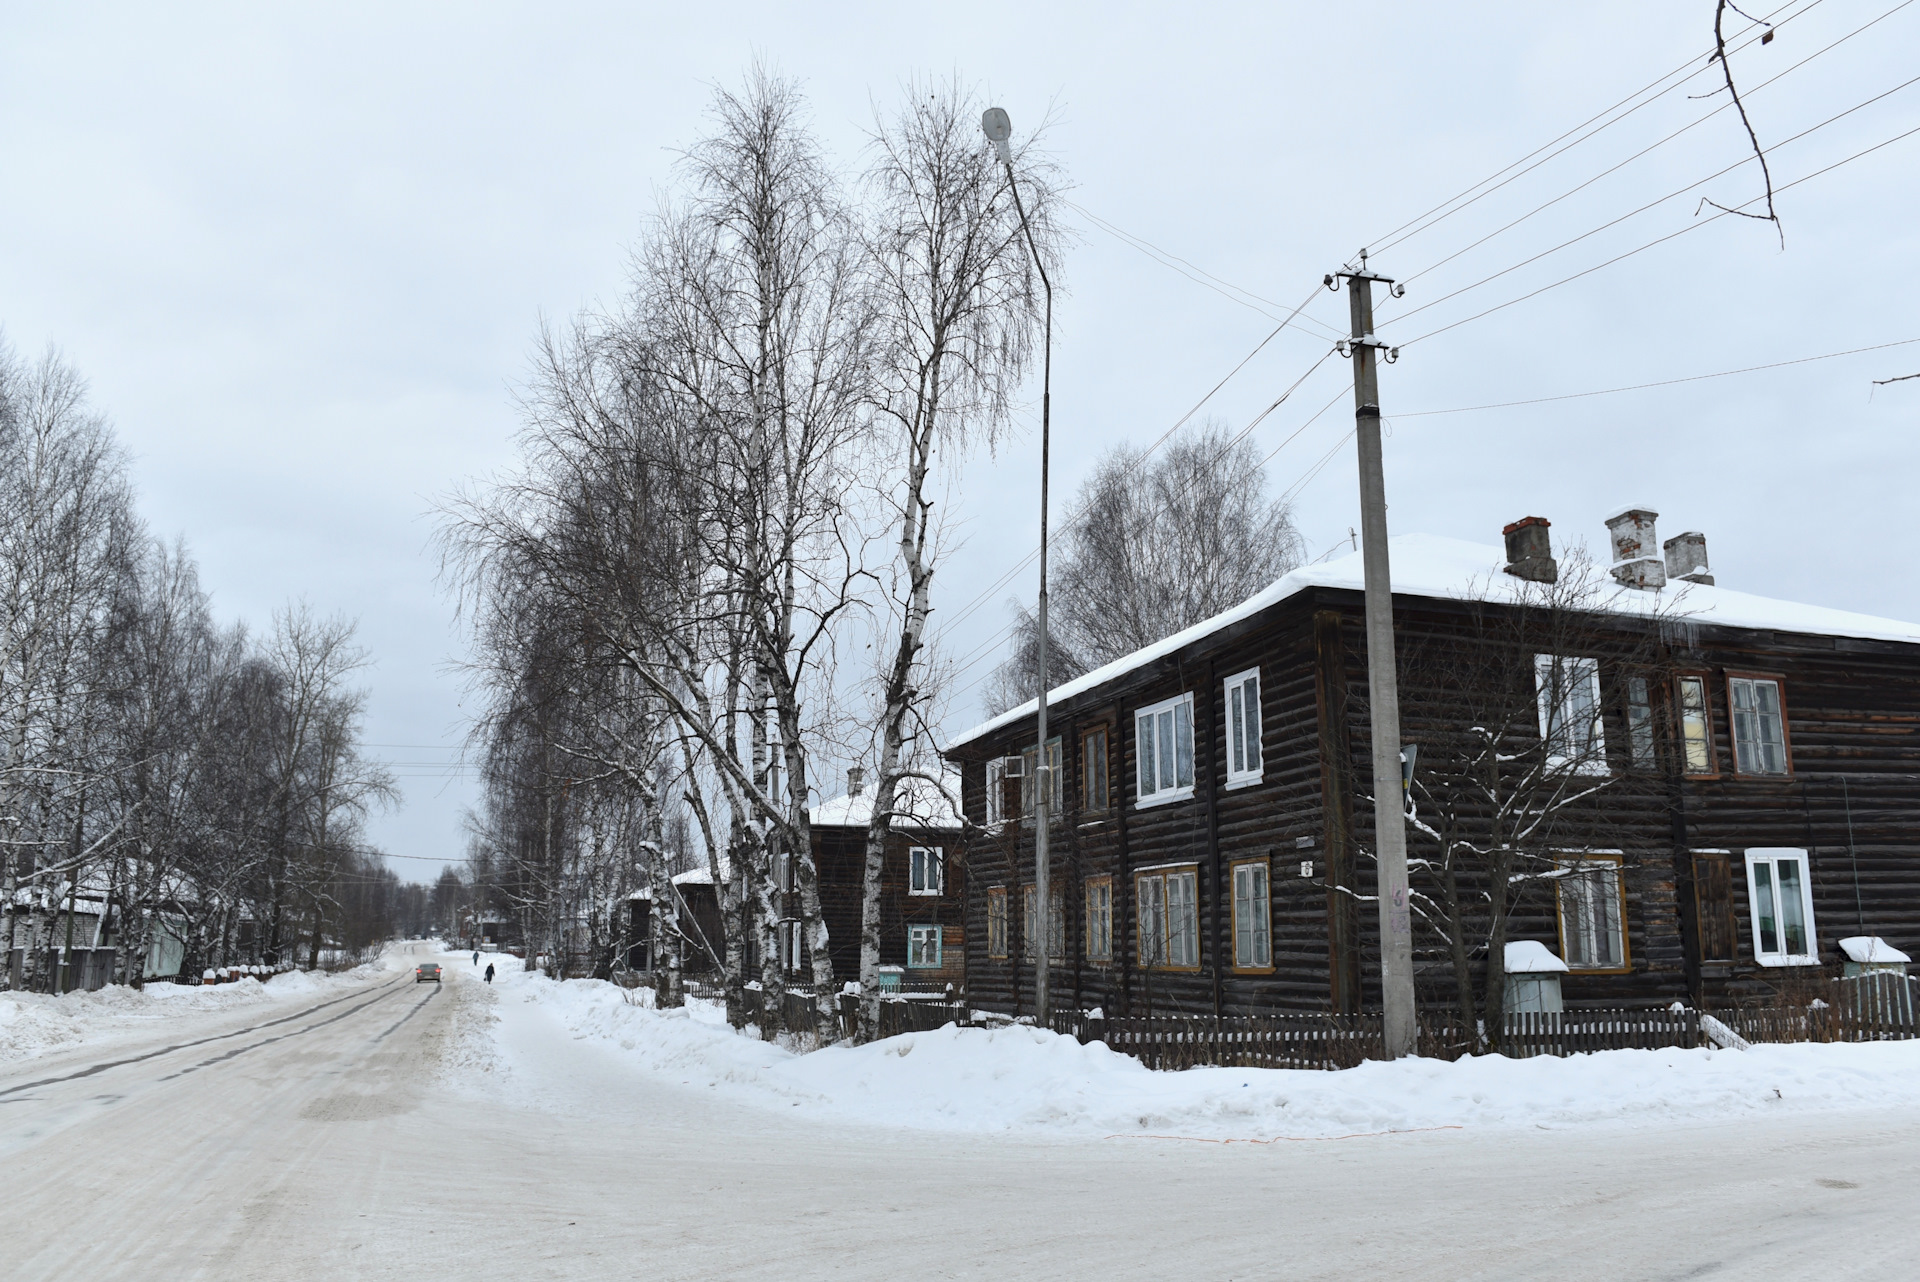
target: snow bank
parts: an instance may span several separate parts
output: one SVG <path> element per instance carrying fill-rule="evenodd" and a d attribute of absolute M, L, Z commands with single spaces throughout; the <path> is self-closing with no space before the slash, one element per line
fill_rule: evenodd
<path fill-rule="evenodd" d="M 801 1055 L 728 1029 L 718 1011 L 704 1005 L 658 1012 L 629 1002 L 622 989 L 592 980 L 555 983 L 530 975 L 513 987 L 559 1020 L 576 1038 L 604 1046 L 635 1071 L 797 1115 L 918 1129 L 1261 1140 L 1306 1139 L 1447 1127 L 1645 1126 L 1844 1109 L 1920 1106 L 1920 1043 L 1764 1046 L 1745 1053 L 1707 1050 L 1621 1051 L 1557 1058 L 1370 1063 L 1344 1072 L 1207 1068 L 1177 1073 L 1152 1073 L 1131 1057 L 1028 1027 L 941 1030 Z"/>
<path fill-rule="evenodd" d="M 378 962 L 339 974 L 290 972 L 262 981 L 249 979 L 213 986 L 153 982 L 138 990 L 114 984 L 93 992 L 76 992 L 61 996 L 24 992 L 0 991 L 0 1063 L 26 1059 L 86 1043 L 116 1041 L 152 1030 L 183 1015 L 206 1014 L 299 1001 L 379 977 L 384 971 Z"/>

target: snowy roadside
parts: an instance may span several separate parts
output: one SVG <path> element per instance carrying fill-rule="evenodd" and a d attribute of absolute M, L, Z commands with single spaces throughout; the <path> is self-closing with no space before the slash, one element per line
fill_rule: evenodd
<path fill-rule="evenodd" d="M 93 992 L 77 992 L 59 996 L 25 992 L 0 992 L 0 1065 L 85 1046 L 115 1044 L 178 1026 L 198 1026 L 207 1017 L 257 1007 L 287 1005 L 366 983 L 400 968 L 391 953 L 375 961 L 349 971 L 334 973 L 292 971 L 261 981 L 249 979 L 213 986 L 153 982 L 138 990 L 114 984 Z"/>
<path fill-rule="evenodd" d="M 706 1002 L 663 1012 L 630 1003 L 626 991 L 599 981 L 554 982 L 516 969 L 502 977 L 496 1015 L 508 1023 L 546 1016 L 579 1041 L 602 1047 L 624 1070 L 799 1117 L 925 1130 L 1093 1136 L 1172 1136 L 1219 1140 L 1309 1139 L 1437 1128 L 1659 1126 L 1861 1109 L 1920 1110 L 1920 1043 L 1761 1046 L 1745 1052 L 1704 1050 L 1620 1051 L 1556 1058 L 1370 1063 L 1346 1072 L 1217 1068 L 1158 1074 L 1109 1049 L 1025 1027 L 941 1030 L 801 1055 L 728 1029 L 719 1010 Z M 494 1062 L 508 1074 L 539 1067 L 514 1063 L 516 1043 L 494 1026 Z"/>

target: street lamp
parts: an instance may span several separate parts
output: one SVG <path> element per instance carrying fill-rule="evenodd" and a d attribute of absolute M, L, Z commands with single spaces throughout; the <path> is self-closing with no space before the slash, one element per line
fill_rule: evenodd
<path fill-rule="evenodd" d="M 1050 442 L 1050 368 L 1052 288 L 1035 243 L 1017 184 L 1010 145 L 1011 121 L 1005 109 L 991 106 L 983 113 L 982 127 L 1004 168 L 1026 242 L 1044 288 L 1046 302 L 1043 348 L 1043 385 L 1040 484 L 1040 532 L 1037 679 L 1037 763 L 1032 785 L 1035 798 L 1035 896 L 1033 933 L 1037 941 L 1034 975 L 1036 1024 L 1043 1028 L 1050 1026 L 1050 823 L 1052 772 L 1048 750 L 1048 490 Z"/>

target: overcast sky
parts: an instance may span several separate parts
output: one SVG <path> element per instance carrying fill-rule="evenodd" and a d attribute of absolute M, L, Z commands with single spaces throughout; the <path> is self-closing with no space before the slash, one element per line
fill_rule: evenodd
<path fill-rule="evenodd" d="M 1533 513 L 1553 520 L 1556 540 L 1603 540 L 1607 511 L 1629 500 L 1657 508 L 1663 534 L 1702 529 L 1723 586 L 1919 620 L 1912 527 L 1920 380 L 1873 389 L 1871 380 L 1920 371 L 1920 345 L 1663 388 L 1426 418 L 1411 414 L 1705 375 L 1918 337 L 1920 134 L 1781 192 L 1785 247 L 1770 224 L 1695 210 L 1702 195 L 1735 206 L 1762 193 L 1752 163 L 1455 298 L 1435 301 L 1740 161 L 1750 144 L 1729 110 L 1579 191 L 1571 190 L 1712 110 L 1711 0 L 1608 3 L 1241 5 L 1009 5 L 41 6 L 0 7 L 0 329 L 23 355 L 54 345 L 82 370 L 134 456 L 143 512 L 158 532 L 188 539 L 222 615 L 261 625 L 290 597 L 356 616 L 373 655 L 368 742 L 403 775 L 407 803 L 372 832 L 410 877 L 461 857 L 460 812 L 475 799 L 463 774 L 410 763 L 452 762 L 465 732 L 456 632 L 427 547 L 434 498 L 510 462 L 517 386 L 537 323 L 618 298 L 631 248 L 717 83 L 735 83 L 755 55 L 804 83 L 826 146 L 853 173 L 873 111 L 915 74 L 957 74 L 1009 109 L 1018 131 L 1052 117 L 1046 144 L 1075 184 L 1076 228 L 1055 336 L 1055 470 L 1063 496 L 1111 443 L 1152 441 L 1185 413 L 1330 271 L 1412 219 L 1682 66 L 1708 72 L 1373 260 L 1410 284 L 1381 331 L 1404 342 L 1706 221 L 1661 245 L 1416 344 L 1382 377 L 1392 527 L 1497 542 L 1501 524 Z M 1920 10 L 1889 0 L 1795 0 L 1775 40 L 1734 58 L 1761 141 L 1770 146 L 1901 84 L 1920 68 Z M 943 571 L 936 602 L 950 621 L 985 590 L 987 601 L 941 639 L 958 656 L 989 645 L 1033 575 L 991 588 L 1035 544 L 1035 432 L 959 474 L 966 544 Z M 1358 524 L 1345 370 L 1331 360 L 1251 434 L 1318 556 Z M 1239 429 L 1324 353 L 1345 303 L 1323 292 L 1306 314 L 1324 328 L 1282 334 L 1207 406 Z M 1919 84 L 1770 153 L 1779 187 L 1920 126 Z M 1101 227 L 1096 218 L 1192 265 L 1179 272 Z M 1448 263 L 1439 261 L 1561 195 L 1560 202 Z M 961 689 L 949 729 L 976 719 L 979 691 Z M 1876 27 L 1788 69 L 1892 9 Z"/>

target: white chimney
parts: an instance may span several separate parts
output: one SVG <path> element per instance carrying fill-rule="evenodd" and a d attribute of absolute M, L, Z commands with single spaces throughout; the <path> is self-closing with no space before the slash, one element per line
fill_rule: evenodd
<path fill-rule="evenodd" d="M 1605 521 L 1611 540 L 1613 559 L 1610 571 L 1615 580 L 1625 586 L 1646 590 L 1657 590 L 1664 587 L 1667 577 L 1665 564 L 1657 553 L 1658 545 L 1655 527 L 1658 513 L 1644 505 L 1627 505 Z"/>
<path fill-rule="evenodd" d="M 1665 541 L 1663 547 L 1668 578 L 1712 586 L 1715 581 L 1710 571 L 1704 536 L 1701 532 L 1686 532 Z"/>

